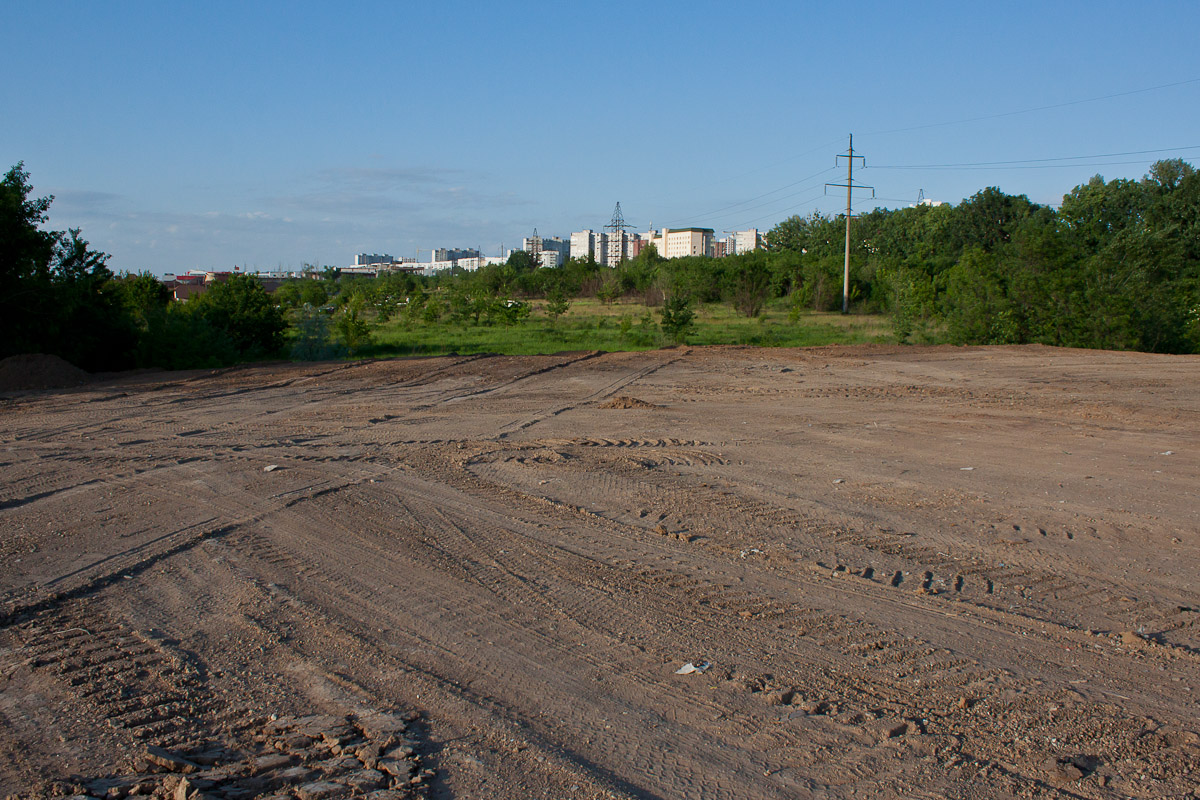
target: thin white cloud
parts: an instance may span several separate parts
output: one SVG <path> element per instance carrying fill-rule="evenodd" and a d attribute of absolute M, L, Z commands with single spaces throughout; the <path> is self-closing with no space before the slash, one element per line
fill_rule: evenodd
<path fill-rule="evenodd" d="M 120 203 L 125 200 L 124 196 L 114 193 L 88 190 L 72 189 L 64 189 L 50 193 L 55 198 L 52 206 L 61 209 L 85 211 L 96 209 L 109 208 Z"/>
<path fill-rule="evenodd" d="M 463 174 L 461 170 L 429 167 L 334 167 L 321 170 L 317 173 L 317 179 L 329 185 L 365 190 L 384 191 L 434 185 L 444 182 L 452 177 Z"/>

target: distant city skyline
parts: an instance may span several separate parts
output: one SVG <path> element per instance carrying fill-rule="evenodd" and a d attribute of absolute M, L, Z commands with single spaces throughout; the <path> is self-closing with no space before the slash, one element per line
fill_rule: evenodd
<path fill-rule="evenodd" d="M 12 42 L 0 55 L 5 80 L 0 91 L 0 169 L 24 161 L 37 196 L 54 194 L 49 227 L 78 227 L 117 271 L 183 272 L 192 269 L 299 269 L 304 263 L 342 265 L 361 252 L 413 257 L 441 247 L 500 254 L 537 230 L 547 237 L 604 229 L 618 200 L 633 231 L 677 227 L 767 231 L 791 214 L 840 214 L 845 196 L 823 185 L 843 181 L 848 133 L 867 164 L 855 177 L 876 189 L 856 199 L 856 211 L 911 205 L 922 197 L 955 203 L 990 185 L 1049 205 L 1092 176 L 1139 179 L 1156 159 L 1179 157 L 1200 165 L 1200 64 L 1193 55 L 1200 3 L 1016 2 L 997 8 L 949 2 L 858 4 L 850 21 L 836 4 L 746 2 L 735 9 L 714 3 L 523 3 L 512 5 L 351 3 L 336 8 L 316 3 L 99 4 L 15 0 L 4 5 Z M 528 38 L 536 25 L 551 25 L 557 48 Z"/>

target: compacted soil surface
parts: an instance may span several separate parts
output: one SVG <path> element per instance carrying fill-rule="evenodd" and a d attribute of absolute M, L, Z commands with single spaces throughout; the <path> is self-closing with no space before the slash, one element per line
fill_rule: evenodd
<path fill-rule="evenodd" d="M 263 365 L 221 371 L 107 376 L 81 386 L 0 394 L 0 795 L 191 798 L 815 798 L 1200 797 L 1200 358 L 1050 349 L 849 347 L 800 350 L 706 349 Z"/>

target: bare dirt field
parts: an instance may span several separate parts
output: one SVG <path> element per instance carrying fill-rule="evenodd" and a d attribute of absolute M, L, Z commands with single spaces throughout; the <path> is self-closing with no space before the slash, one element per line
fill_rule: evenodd
<path fill-rule="evenodd" d="M 222 371 L 118 376 L 73 388 L 0 394 L 0 794 L 193 797 L 559 798 L 1200 797 L 1200 358 L 1047 349 L 846 347 L 804 350 L 702 349 L 257 366 Z"/>

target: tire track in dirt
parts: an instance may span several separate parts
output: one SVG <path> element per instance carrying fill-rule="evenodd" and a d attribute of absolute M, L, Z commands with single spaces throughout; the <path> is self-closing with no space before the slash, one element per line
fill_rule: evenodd
<path fill-rule="evenodd" d="M 872 689 L 841 677 L 832 682 L 842 688 L 835 694 L 831 693 L 834 701 L 831 705 L 839 711 L 841 720 L 853 720 L 860 724 L 875 719 L 888 710 L 885 702 L 877 708 L 866 709 L 866 714 L 851 707 L 849 703 L 839 703 L 836 698 L 842 694 L 854 696 L 886 696 L 888 692 Z M 910 655 L 909 659 L 917 659 L 911 669 L 898 676 L 905 677 L 919 673 L 926 674 L 933 671 L 957 669 L 970 663 L 969 661 L 939 658 L 936 650 L 928 648 Z M 841 644 L 845 652 L 852 653 L 869 637 L 851 637 L 819 640 L 820 654 L 812 658 L 812 663 L 828 663 L 829 648 Z M 986 679 L 996 677 L 994 673 L 970 675 L 953 680 L 929 680 L 928 685 L 953 693 L 973 678 Z M 672 579 L 666 582 L 667 591 L 655 599 L 653 606 L 670 605 L 689 584 Z M 857 621 L 841 619 L 826 624 L 826 633 L 856 626 Z M 679 613 L 694 616 L 694 612 L 684 601 Z M 769 633 L 763 632 L 768 637 L 778 636 L 773 624 Z M 787 660 L 794 661 L 795 652 L 788 652 Z M 881 639 L 877 638 L 869 644 L 878 647 Z M 461 556 L 456 554 L 447 561 L 461 560 Z M 740 730 L 737 735 L 746 735 L 752 731 Z M 744 610 L 744 606 L 734 605 L 734 610 Z M 762 643 L 753 646 L 764 647 Z M 894 701 L 891 709 L 895 711 Z"/>
<path fill-rule="evenodd" d="M 42 606 L 22 606 L 25 617 L 88 630 L 118 624 L 113 640 L 70 668 L 86 687 L 133 656 L 118 650 L 132 631 L 185 631 L 201 683 L 182 694 L 277 680 L 279 696 L 336 703 L 418 694 L 474 747 L 444 760 L 456 796 L 489 794 L 465 775 L 489 776 L 514 797 L 534 753 L 557 765 L 562 797 L 577 775 L 647 797 L 710 793 L 720 796 L 1186 796 L 1200 760 L 1194 728 L 1197 616 L 1173 554 L 1188 564 L 1195 544 L 1179 524 L 1190 516 L 1159 498 L 1133 499 L 1101 471 L 1100 427 L 1054 432 L 1076 417 L 1119 422 L 1107 400 L 1074 418 L 1049 352 L 1035 351 L 1046 388 L 1021 377 L 1012 407 L 974 364 L 994 351 L 937 351 L 918 359 L 907 349 L 849 360 L 836 352 L 809 354 L 691 354 L 639 376 L 650 400 L 672 397 L 672 411 L 595 412 L 578 399 L 653 366 L 632 356 L 478 359 L 426 377 L 411 365 L 370 364 L 308 380 L 309 366 L 263 368 L 286 379 L 268 387 L 252 368 L 149 391 L 123 387 L 15 405 L 13 430 L 36 437 L 35 411 L 67 434 L 39 442 L 6 438 L 10 498 L 29 499 L 0 513 L 23 526 L 21 555 L 47 542 L 67 555 Z M 1053 494 L 989 510 L 974 485 L 1029 486 L 1016 444 L 1049 430 L 1052 453 L 1086 447 L 1068 466 L 1102 477 L 1059 517 Z M 1171 430 L 1110 439 L 1106 444 L 1144 474 L 1138 484 L 1181 487 L 1193 460 L 1141 459 L 1139 449 L 1183 451 L 1190 439 L 1177 418 Z M 79 700 L 124 741 L 174 708 L 133 677 L 128 698 Z M 1000 468 L 969 483 L 939 467 L 938 447 L 983 444 L 966 430 L 1002 431 Z M 8 648 L 0 658 L 22 680 L 58 681 L 55 667 Z M 77 513 L 93 550 L 37 534 L 42 525 L 69 525 Z M 864 433 L 839 418 L 845 402 L 872 406 L 881 426 Z M 926 419 L 895 435 L 900 407 L 924 398 Z M 198 521 L 229 527 L 196 548 L 181 529 Z M 1126 556 L 1111 568 L 1097 549 L 1143 546 L 1153 562 Z M 523 441 L 520 433 L 561 411 L 550 429 L 570 436 Z M 889 484 L 914 446 L 919 474 Z M 809 417 L 821 431 L 768 441 Z M 820 480 L 826 466 L 853 478 L 835 490 Z M 523 758 L 503 744 L 505 730 L 531 748 Z M 1134 509 L 1104 526 L 1094 517 L 1118 506 Z M 436 404 L 440 421 L 411 411 L 414 402 Z M 673 674 L 685 660 L 712 665 L 692 675 Z M 420 423 L 402 438 L 376 425 Z M 1108 356 L 1068 354 L 1076 363 L 1101 365 Z M 815 458 L 813 466 L 781 466 L 778 458 Z M 154 635 L 150 641 L 168 655 L 182 648 Z M 447 404 L 465 388 L 481 402 Z M 1153 419 L 1166 426 L 1174 394 Z M 96 602 L 102 610 L 74 615 L 76 605 Z M 26 636 L 12 623 L 0 637 Z M 1098 366 L 1093 388 L 1107 392 Z"/>
<path fill-rule="evenodd" d="M 819 640 L 822 647 L 836 647 L 848 652 L 858 651 L 873 655 L 879 663 L 896 665 L 899 669 L 890 670 L 895 678 L 904 679 L 919 675 L 926 690 L 933 689 L 944 696 L 943 701 L 933 700 L 947 706 L 953 698 L 960 697 L 964 686 L 980 680 L 994 680 L 1000 673 L 984 670 L 974 673 L 970 670 L 978 666 L 970 659 L 962 659 L 946 649 L 923 647 L 918 641 L 912 651 L 888 652 L 890 635 L 863 625 L 861 620 L 832 617 L 818 614 L 816 625 L 804 618 L 801 610 L 799 624 L 804 633 L 819 633 L 822 622 L 827 632 L 836 632 L 832 637 Z M 711 604 L 714 597 L 693 580 L 673 575 L 663 578 L 660 571 L 653 570 L 644 574 L 652 579 L 663 580 L 670 596 L 697 592 L 695 600 L 698 605 Z M 754 616 L 764 614 L 761 594 L 745 596 L 748 606 L 739 610 Z M 602 494 L 621 505 L 621 495 L 614 496 L 609 485 L 584 489 L 585 494 L 596 496 Z M 920 590 L 932 599 L 937 596 L 930 592 L 934 574 L 927 570 L 922 577 Z M 860 576 L 866 577 L 865 584 L 874 584 L 872 571 L 860 570 Z M 857 686 L 852 693 L 858 696 L 870 696 L 872 692 Z M 833 574 L 850 574 L 844 567 L 833 568 Z M 877 592 L 891 588 L 890 582 L 872 589 Z M 693 607 L 680 610 L 690 616 L 696 615 Z M 1018 691 L 1027 691 L 1031 685 L 1026 680 L 1024 689 L 1016 687 Z M 757 503 L 748 503 L 745 508 L 756 509 Z M 992 636 L 998 631 L 993 630 L 987 635 Z M 1020 574 L 1013 570 L 1009 576 Z M 954 562 L 946 559 L 942 564 Z M 997 756 L 1003 751 L 996 749 Z M 1160 706 L 1160 711 L 1168 710 Z"/>
<path fill-rule="evenodd" d="M 572 410 L 582 405 L 595 403 L 610 397 L 622 389 L 678 361 L 686 355 L 686 352 L 662 359 L 659 363 L 649 365 L 631 371 L 594 390 L 580 399 L 566 402 L 500 426 L 495 438 L 503 440 L 538 423 Z"/>
<path fill-rule="evenodd" d="M 467 399 L 478 398 L 508 390 L 530 379 L 583 362 L 591 360 L 604 354 L 600 351 L 590 351 L 582 354 L 570 354 L 565 357 L 559 356 L 542 357 L 538 360 L 544 359 L 551 360 L 551 363 L 542 365 L 532 369 L 524 369 L 514 375 L 502 378 L 496 385 L 470 390 L 457 390 L 438 399 L 435 403 L 416 405 L 411 408 L 415 411 L 421 411 L 442 404 L 450 404 Z"/>
<path fill-rule="evenodd" d="M 323 586 L 330 583 L 329 575 L 316 574 L 306 565 L 295 567 L 295 572 L 304 578 L 307 583 L 310 579 Z M 525 579 L 516 589 L 515 602 L 521 602 L 527 604 L 530 598 L 529 587 L 529 579 Z M 343 608 L 362 608 L 365 614 L 371 603 L 363 599 L 352 603 L 348 598 L 341 598 L 336 606 Z M 356 571 L 363 568 L 362 555 L 357 554 L 352 569 Z M 461 553 L 456 553 L 451 557 L 446 559 L 446 563 L 462 563 Z M 286 562 L 287 558 L 277 554 L 273 557 L 268 557 L 269 560 L 277 562 Z M 560 613 L 565 613 L 568 618 L 574 614 L 571 608 L 560 606 Z M 539 647 L 551 646 L 555 640 L 551 638 L 546 638 Z M 605 609 L 604 618 L 609 618 L 613 616 L 611 610 Z M 595 605 L 592 601 L 581 604 L 589 608 Z M 517 626 L 516 630 L 521 630 L 525 626 Z M 328 603 L 324 603 L 325 607 L 333 607 Z M 738 734 L 744 734 L 748 731 L 742 730 Z M 522 557 L 526 557 L 530 554 L 526 552 Z M 324 578 L 317 582 L 317 577 Z M 341 583 L 337 579 L 333 583 Z M 447 652 L 441 655 L 448 656 Z M 324 524 L 329 524 L 327 520 Z M 461 530 L 461 526 L 457 527 Z"/>
<path fill-rule="evenodd" d="M 491 683 L 472 676 L 487 675 L 505 688 L 501 696 L 545 735 L 552 736 L 555 728 L 567 727 L 574 741 L 554 738 L 569 751 L 594 734 L 589 727 L 571 729 L 581 720 L 566 719 L 549 723 L 549 730 L 536 723 L 538 711 L 549 695 L 568 705 L 571 697 L 588 697 L 596 714 L 614 721 L 638 709 L 594 692 L 576 676 L 590 672 L 587 664 L 607 667 L 604 649 L 615 646 L 601 638 L 590 638 L 586 662 L 581 662 L 579 648 L 561 642 L 558 634 L 544 629 L 544 615 L 553 614 L 561 621 L 568 618 L 530 590 L 530 574 L 510 572 L 482 580 L 471 569 L 460 566 L 457 579 L 477 586 L 476 591 L 446 583 L 449 576 L 439 569 L 430 573 L 416 565 L 427 563 L 423 553 L 404 567 L 405 591 L 400 594 L 402 609 L 390 610 L 387 601 L 361 586 L 378 585 L 395 569 L 382 550 L 365 555 L 361 550 L 367 543 L 362 536 L 337 536 L 342 545 L 290 542 L 286 553 L 262 541 L 238 544 L 240 548 L 306 578 L 295 590 L 311 596 L 310 585 L 336 594 L 336 605 L 327 596 L 314 603 L 322 607 L 337 608 L 361 627 L 365 619 L 389 623 L 405 637 L 417 635 L 416 651 L 434 648 L 433 658 L 414 651 L 408 658 L 455 684 Z M 689 776 L 687 768 L 677 763 L 673 779 L 682 786 L 710 786 L 722 796 L 736 796 L 731 781 L 753 779 L 744 766 L 720 754 L 719 741 L 707 742 L 716 765 L 703 767 L 706 774 Z M 606 743 L 622 756 L 608 767 L 643 764 L 647 775 L 670 772 L 655 759 L 673 750 L 667 737 L 660 742 L 667 750 L 639 745 L 640 730 L 631 730 Z M 479 654 L 454 649 L 447 641 L 470 629 L 476 616 L 486 619 L 495 642 L 507 639 L 511 659 L 495 663 L 479 660 Z M 475 552 L 456 525 L 440 520 L 441 510 L 420 512 L 417 527 L 429 534 L 419 521 L 438 524 L 438 549 L 451 548 L 441 560 L 442 565 L 463 564 L 462 554 Z M 445 597 L 466 590 L 475 599 L 456 602 L 453 610 L 445 606 Z M 316 537 L 320 528 L 334 522 L 324 518 L 308 535 Z M 289 538 L 297 535 L 303 526 L 288 525 Z M 481 535 L 478 522 L 472 523 L 473 535 Z M 307 556 L 324 551 L 317 560 Z M 503 538 L 512 547 L 510 535 Z M 465 617 L 465 606 L 473 610 Z M 617 643 L 617 650 L 629 650 Z"/>
<path fill-rule="evenodd" d="M 90 716 L 148 745 L 175 746 L 198 735 L 190 719 L 213 710 L 204 706 L 203 677 L 197 666 L 162 644 L 107 616 L 85 600 L 70 600 L 33 615 L 17 625 L 17 632 L 24 640 L 20 654 L 25 660 L 5 667 L 6 675 L 25 665 L 34 671 L 50 671 L 70 692 L 77 702 L 85 704 Z"/>
<path fill-rule="evenodd" d="M 91 796 L 123 796 L 127 794 L 173 795 L 180 784 L 182 794 L 199 788 L 229 798 L 253 798 L 306 784 L 301 793 L 312 790 L 318 780 L 362 792 L 390 787 L 397 797 L 419 797 L 431 772 L 418 773 L 421 763 L 412 726 L 417 714 L 398 715 L 380 703 L 355 703 L 352 714 L 277 718 L 245 696 L 233 702 L 215 690 L 208 665 L 161 632 L 145 634 L 112 617 L 102 597 L 77 600 L 25 619 L 5 631 L 24 641 L 16 652 L 24 660 L 1 668 L 5 679 L 22 670 L 25 684 L 45 686 L 46 678 L 58 684 L 69 699 L 51 713 L 94 730 L 97 725 L 110 729 L 99 746 L 143 753 L 119 771 L 87 776 L 47 773 L 42 780 L 59 795 L 73 782 L 77 795 L 83 782 Z M 164 774 L 163 764 L 178 772 L 181 764 L 186 776 Z"/>
<path fill-rule="evenodd" d="M 1137 605 L 1121 599 L 1140 592 L 1141 586 L 1095 586 L 1043 568 L 1005 563 L 983 551 L 954 554 L 915 541 L 915 535 L 886 530 L 869 533 L 828 524 L 819 513 L 806 513 L 763 500 L 745 498 L 735 491 L 695 485 L 699 476 L 675 476 L 656 469 L 633 477 L 613 472 L 611 459 L 584 459 L 585 451 L 571 451 L 581 461 L 565 466 L 574 474 L 569 484 L 552 478 L 546 489 L 530 468 L 538 465 L 508 453 L 474 457 L 470 465 L 473 472 L 531 493 L 577 503 L 588 497 L 612 498 L 610 507 L 634 509 L 690 509 L 678 517 L 685 531 L 721 542 L 725 531 L 775 529 L 787 532 L 790 558 L 823 566 L 832 549 L 838 557 L 828 568 L 860 575 L 891 576 L 891 585 L 1016 613 L 1040 621 L 1078 628 L 1103 625 L 1105 609 L 1120 610 L 1120 615 L 1108 618 L 1109 629 L 1118 632 L 1138 627 L 1130 622 L 1141 610 L 1142 626 L 1172 645 L 1195 651 L 1200 642 L 1188 641 L 1187 635 L 1196 631 L 1195 619 L 1177 610 L 1188 601 L 1182 594 Z M 598 447 L 627 445 L 619 440 L 599 440 L 585 444 Z M 546 440 L 560 450 L 569 445 L 584 445 L 584 441 Z M 564 472 L 562 463 L 547 465 L 546 474 Z M 677 515 L 662 511 L 654 522 Z M 715 482 L 725 480 L 718 469 L 712 476 Z M 721 466 L 712 459 L 698 466 Z M 651 460 L 642 460 L 640 466 L 659 465 Z M 657 446 L 652 440 L 642 446 Z"/>

